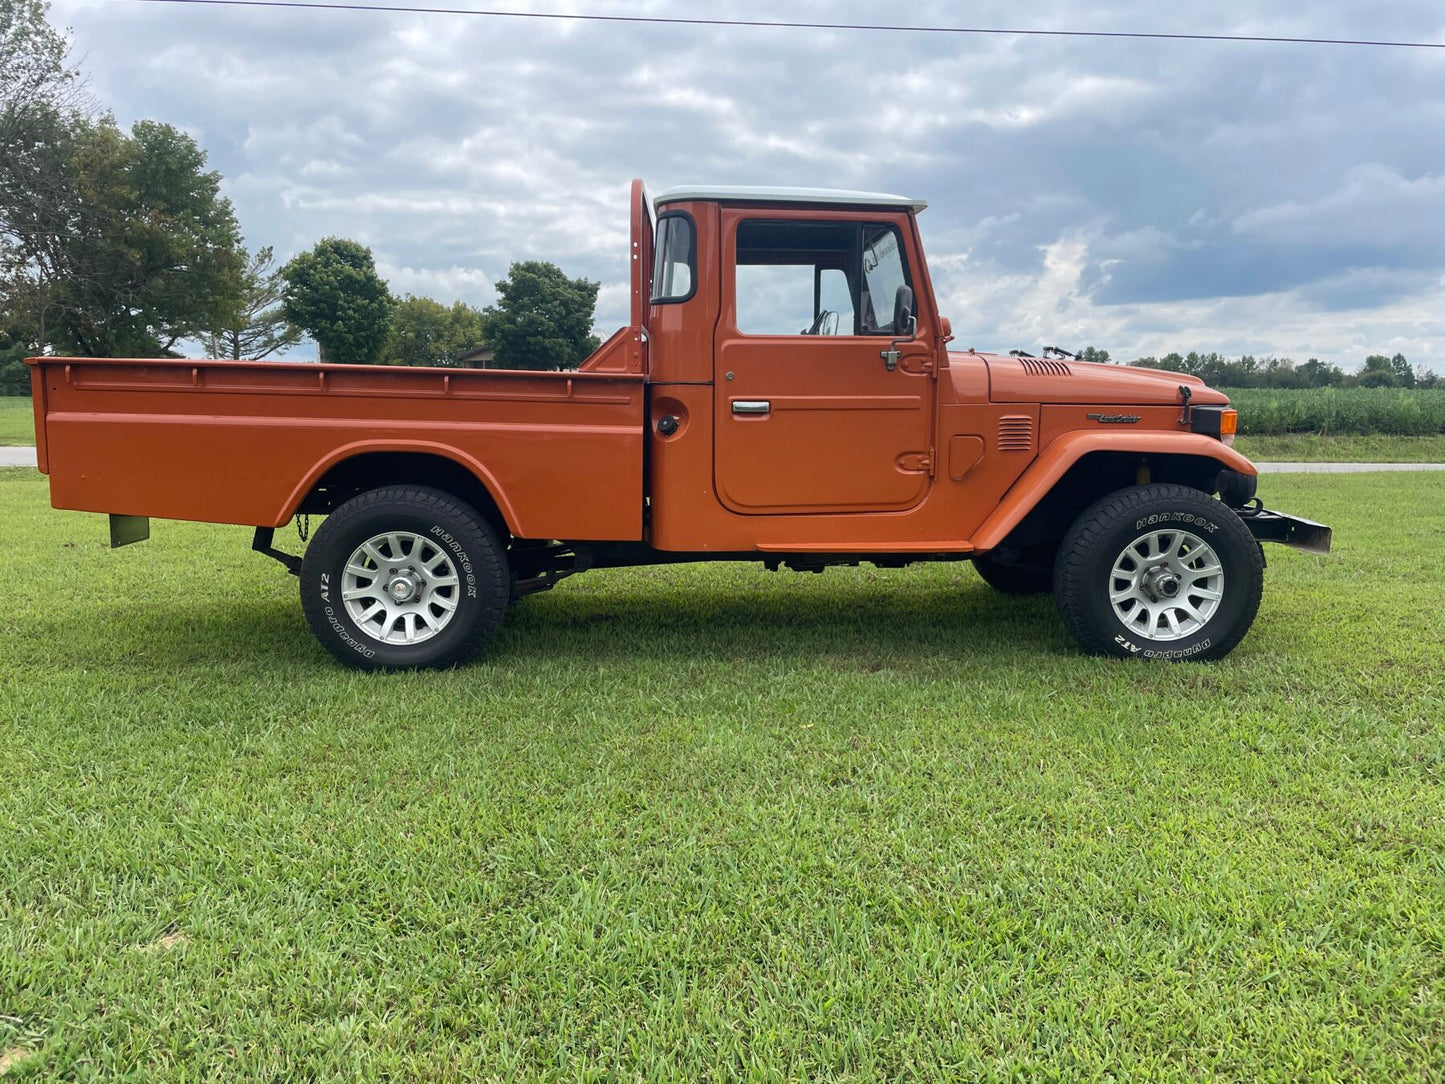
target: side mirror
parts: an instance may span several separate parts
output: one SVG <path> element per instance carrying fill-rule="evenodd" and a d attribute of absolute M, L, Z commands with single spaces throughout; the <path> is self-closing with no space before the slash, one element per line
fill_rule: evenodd
<path fill-rule="evenodd" d="M 951 341 L 953 337 L 951 322 L 948 317 L 940 317 L 940 326 L 942 338 L 945 343 Z"/>
<path fill-rule="evenodd" d="M 914 295 L 910 286 L 902 284 L 896 290 L 893 323 L 894 335 L 904 336 L 911 339 L 915 333 L 914 318 Z"/>

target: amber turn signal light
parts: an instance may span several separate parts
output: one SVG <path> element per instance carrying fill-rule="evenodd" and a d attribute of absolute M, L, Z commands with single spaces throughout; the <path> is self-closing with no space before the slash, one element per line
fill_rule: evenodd
<path fill-rule="evenodd" d="M 1190 427 L 1194 432 L 1215 437 L 1228 445 L 1233 444 L 1238 422 L 1237 411 L 1233 408 L 1210 406 L 1198 406 L 1190 411 Z"/>

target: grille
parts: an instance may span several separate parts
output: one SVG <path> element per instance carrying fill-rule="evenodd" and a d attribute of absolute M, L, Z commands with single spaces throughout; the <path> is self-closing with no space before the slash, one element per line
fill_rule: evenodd
<path fill-rule="evenodd" d="M 1005 416 L 999 419 L 998 436 L 998 446 L 1000 451 L 1028 451 L 1032 449 L 1033 427 L 1033 420 L 1031 416 Z"/>
<path fill-rule="evenodd" d="M 1018 358 L 1019 362 L 1027 373 L 1038 376 L 1070 376 L 1071 372 L 1067 364 L 1061 361 L 1033 358 Z"/>

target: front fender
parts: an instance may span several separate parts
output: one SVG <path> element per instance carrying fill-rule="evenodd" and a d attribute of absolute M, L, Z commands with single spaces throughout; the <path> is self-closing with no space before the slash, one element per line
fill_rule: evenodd
<path fill-rule="evenodd" d="M 1193 433 L 1146 431 L 1130 433 L 1106 432 L 1077 432 L 1065 434 L 1051 442 L 1005 494 L 1000 503 L 979 528 L 972 539 L 975 550 L 985 551 L 996 547 L 1050 491 L 1069 469 L 1085 455 L 1095 452 L 1115 452 L 1193 456 L 1214 460 L 1222 467 L 1253 477 L 1258 471 L 1249 459 L 1213 437 Z"/>

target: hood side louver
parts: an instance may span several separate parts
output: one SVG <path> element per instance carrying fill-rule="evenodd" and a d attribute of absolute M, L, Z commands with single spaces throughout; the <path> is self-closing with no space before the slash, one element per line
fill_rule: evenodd
<path fill-rule="evenodd" d="M 1027 373 L 1037 376 L 1061 376 L 1066 377 L 1072 374 L 1066 362 L 1034 358 L 1019 358 L 1018 361 Z"/>
<path fill-rule="evenodd" d="M 1000 451 L 1031 451 L 1033 444 L 1033 418 L 1027 414 L 1017 416 L 1004 416 L 1000 418 L 998 428 L 998 447 Z"/>

